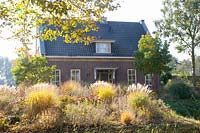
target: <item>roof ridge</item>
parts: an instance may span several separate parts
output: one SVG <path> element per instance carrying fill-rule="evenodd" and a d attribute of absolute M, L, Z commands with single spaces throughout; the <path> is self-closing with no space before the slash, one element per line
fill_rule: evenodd
<path fill-rule="evenodd" d="M 106 22 L 110 22 L 123 23 L 136 23 L 140 24 L 139 20 L 138 22 L 126 21 L 108 21 Z"/>

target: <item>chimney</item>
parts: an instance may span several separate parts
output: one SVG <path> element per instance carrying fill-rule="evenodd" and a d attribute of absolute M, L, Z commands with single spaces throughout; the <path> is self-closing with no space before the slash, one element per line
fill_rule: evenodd
<path fill-rule="evenodd" d="M 150 32 L 149 31 L 146 25 L 144 20 L 140 20 L 140 24 L 141 24 L 146 33 Z"/>
<path fill-rule="evenodd" d="M 106 24 L 107 24 L 107 17 L 104 17 L 103 15 L 101 23 Z"/>

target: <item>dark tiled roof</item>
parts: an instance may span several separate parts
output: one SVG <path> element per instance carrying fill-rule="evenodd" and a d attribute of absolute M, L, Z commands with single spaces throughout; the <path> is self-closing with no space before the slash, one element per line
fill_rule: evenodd
<path fill-rule="evenodd" d="M 98 32 L 94 32 L 88 33 L 95 36 L 98 38 L 105 40 L 115 40 L 115 42 L 111 44 L 111 54 L 97 54 L 96 52 L 95 43 L 89 44 L 91 45 L 86 46 L 83 44 L 67 44 L 65 43 L 63 38 L 59 38 L 55 41 L 40 41 L 41 47 L 41 53 L 46 55 L 49 56 L 119 56 L 128 57 L 133 56 L 133 51 L 137 50 L 137 48 L 138 42 L 141 36 L 147 32 L 143 24 L 142 24 L 138 22 L 119 22 L 109 21 L 106 23 L 100 23 L 96 25 L 100 28 Z"/>

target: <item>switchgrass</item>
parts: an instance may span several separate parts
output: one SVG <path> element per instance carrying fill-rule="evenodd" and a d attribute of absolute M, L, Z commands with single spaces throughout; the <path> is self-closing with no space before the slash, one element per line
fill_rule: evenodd
<path fill-rule="evenodd" d="M 16 89 L 14 87 L 10 87 L 5 85 L 0 85 L 0 109 L 1 109 L 5 110 L 14 99 L 16 94 Z"/>
<path fill-rule="evenodd" d="M 42 84 L 40 85 L 36 85 L 30 88 L 25 99 L 27 107 L 28 107 L 28 114 L 32 115 L 30 116 L 35 116 L 39 113 L 40 113 L 45 110 L 51 107 L 52 107 L 56 106 L 58 102 L 57 97 L 57 93 L 55 89 L 55 86 L 46 84 Z"/>
<path fill-rule="evenodd" d="M 65 118 L 65 123 L 70 124 L 68 125 L 82 126 L 97 125 L 101 125 L 105 124 L 106 116 L 106 110 L 104 106 L 97 106 L 90 104 L 89 104 L 82 103 L 77 105 L 73 104 L 70 104 L 66 105 L 64 110 Z"/>
<path fill-rule="evenodd" d="M 111 84 L 106 82 L 100 81 L 97 82 L 91 85 L 91 89 L 92 89 L 95 95 L 97 95 L 100 100 L 106 101 L 108 102 L 109 100 L 109 103 L 116 94 L 116 90 L 114 86 L 114 85 Z"/>
<path fill-rule="evenodd" d="M 63 124 L 63 116 L 62 118 L 61 113 L 59 109 L 57 108 L 49 108 L 43 111 L 39 114 L 37 116 L 35 120 L 35 121 L 32 126 L 36 129 L 41 131 L 44 130 L 55 128 L 60 128 Z"/>
<path fill-rule="evenodd" d="M 81 88 L 82 90 L 81 84 L 75 81 L 70 80 L 65 82 L 64 82 L 62 86 L 61 87 L 61 93 L 64 94 L 71 95 L 75 92 Z"/>
<path fill-rule="evenodd" d="M 145 94 L 147 93 L 141 92 L 133 92 L 135 93 L 130 93 L 128 96 L 128 103 L 133 110 L 139 110 L 137 109 L 148 107 L 150 104 L 151 100 L 149 96 L 150 95 Z"/>

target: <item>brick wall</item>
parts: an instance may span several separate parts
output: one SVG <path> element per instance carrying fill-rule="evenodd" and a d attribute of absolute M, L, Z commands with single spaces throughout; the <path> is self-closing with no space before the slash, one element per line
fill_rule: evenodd
<path fill-rule="evenodd" d="M 81 80 L 84 82 L 89 82 L 87 83 L 94 82 L 95 80 L 95 76 L 94 74 L 95 68 L 117 68 L 116 70 L 115 79 L 115 83 L 119 83 L 126 84 L 128 83 L 127 74 L 127 69 L 129 69 L 134 68 L 133 64 L 133 60 L 117 59 L 63 59 L 54 59 L 50 58 L 49 60 L 47 57 L 50 66 L 51 65 L 56 65 L 57 69 L 60 69 L 61 71 L 61 81 L 63 82 L 67 80 L 70 80 L 70 70 L 73 69 L 80 69 L 81 73 Z M 145 81 L 144 76 L 142 73 L 137 71 L 137 82 L 144 84 Z M 152 88 L 158 88 L 159 86 L 159 78 L 158 76 L 154 76 L 154 83 Z"/>

